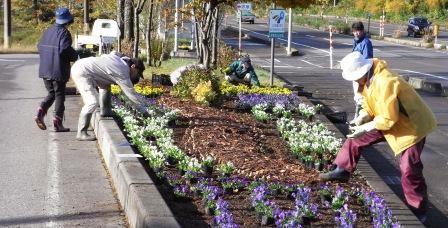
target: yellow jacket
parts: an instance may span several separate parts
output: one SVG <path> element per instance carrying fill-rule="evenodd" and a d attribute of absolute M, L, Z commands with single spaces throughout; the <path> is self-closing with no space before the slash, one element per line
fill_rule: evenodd
<path fill-rule="evenodd" d="M 366 84 L 363 89 L 364 102 L 363 107 L 373 118 L 375 124 L 375 128 L 382 131 L 386 140 L 396 156 L 406 149 L 415 144 L 425 137 L 436 128 L 436 120 L 433 113 L 417 93 L 403 78 L 389 70 L 385 61 L 374 58 L 373 74 L 368 88 Z"/>

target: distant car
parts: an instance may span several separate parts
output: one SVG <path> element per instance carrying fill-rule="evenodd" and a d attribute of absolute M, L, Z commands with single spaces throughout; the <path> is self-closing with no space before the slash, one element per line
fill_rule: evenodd
<path fill-rule="evenodd" d="M 429 33 L 431 29 L 431 24 L 426 17 L 411 17 L 408 22 L 407 32 L 408 34 L 407 35 L 408 37 L 412 35 L 413 37 L 417 37 L 419 35 L 424 35 L 426 31 L 428 33 Z"/>
<path fill-rule="evenodd" d="M 254 24 L 256 16 L 251 12 L 249 11 L 241 11 L 241 21 L 244 22 L 249 22 L 250 24 Z"/>

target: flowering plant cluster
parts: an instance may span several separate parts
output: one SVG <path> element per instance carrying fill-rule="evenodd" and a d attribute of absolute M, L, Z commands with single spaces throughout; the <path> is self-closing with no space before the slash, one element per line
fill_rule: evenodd
<path fill-rule="evenodd" d="M 239 227 L 238 225 L 234 223 L 233 216 L 229 210 L 228 207 L 228 203 L 221 198 L 218 198 L 216 205 L 214 221 L 216 226 L 226 228 L 235 228 Z"/>
<path fill-rule="evenodd" d="M 163 93 L 163 89 L 158 87 L 146 86 L 142 86 L 137 84 L 137 85 L 134 86 L 135 91 L 140 94 L 147 97 L 155 97 L 160 95 Z M 111 88 L 111 92 L 113 95 L 117 95 L 121 94 L 122 90 L 121 89 L 118 85 L 112 85 Z"/>
<path fill-rule="evenodd" d="M 249 182 L 246 178 L 236 177 L 225 177 L 220 180 L 223 189 L 227 190 L 231 190 L 234 192 L 236 192 L 245 188 L 248 186 Z"/>
<path fill-rule="evenodd" d="M 266 105 L 264 104 L 260 104 L 253 106 L 251 111 L 255 118 L 256 119 L 261 122 L 266 122 L 270 120 L 271 119 L 271 115 L 264 111 L 266 109 Z"/>
<path fill-rule="evenodd" d="M 374 191 L 359 190 L 356 194 L 360 200 L 368 209 L 373 219 L 374 227 L 390 227 L 397 228 L 401 226 L 392 215 L 392 211 L 386 204 L 385 199 L 377 195 Z"/>
<path fill-rule="evenodd" d="M 349 195 L 348 194 L 346 190 L 342 187 L 341 186 L 337 186 L 336 189 L 336 191 L 332 201 L 331 206 L 333 210 L 337 210 L 341 209 L 348 200 Z"/>
<path fill-rule="evenodd" d="M 296 109 L 296 111 L 306 118 L 308 119 L 315 115 L 316 114 L 316 110 L 314 106 L 310 106 L 306 104 L 302 103 L 300 103 Z"/>
<path fill-rule="evenodd" d="M 315 162 L 320 162 L 325 159 L 325 160 L 329 161 L 333 158 L 340 148 L 342 144 L 341 139 L 336 138 L 333 132 L 329 131 L 323 123 L 319 122 L 309 124 L 302 120 L 297 121 L 286 118 L 280 118 L 277 122 L 277 129 L 282 137 L 282 138 L 286 140 L 292 153 L 298 158 L 305 161 L 312 160 Z"/>
<path fill-rule="evenodd" d="M 292 110 L 296 108 L 301 102 L 298 96 L 292 94 L 288 95 L 268 94 L 254 94 L 240 93 L 236 102 L 236 107 L 240 109 L 249 109 L 257 105 L 265 105 L 266 109 L 271 109 L 276 106 L 280 106 L 287 110 Z"/>
<path fill-rule="evenodd" d="M 173 144 L 172 131 L 167 131 L 167 121 L 162 118 L 169 118 L 163 113 L 170 113 L 169 109 L 159 108 L 164 111 L 153 111 L 158 114 L 150 118 L 134 117 L 132 113 L 117 101 L 118 106 L 114 110 L 121 119 L 132 144 L 136 146 L 148 160 L 150 165 L 153 169 L 158 167 L 162 168 L 165 166 L 167 157 L 172 156 L 179 157 L 178 166 L 182 165 L 187 173 L 195 174 L 200 180 L 196 183 L 187 183 L 178 175 L 171 175 L 166 177 L 169 183 L 173 188 L 174 196 L 184 197 L 193 192 L 201 195 L 205 206 L 214 210 L 215 215 L 214 222 L 221 227 L 237 227 L 233 222 L 233 217 L 229 210 L 226 202 L 219 198 L 224 192 L 218 185 L 225 187 L 223 183 L 238 187 L 253 189 L 252 198 L 252 206 L 262 214 L 274 218 L 276 225 L 280 227 L 299 227 L 304 221 L 304 217 L 315 218 L 317 211 L 317 206 L 309 202 L 311 189 L 302 185 L 285 185 L 281 183 L 273 183 L 267 184 L 259 181 L 255 181 L 248 185 L 247 180 L 240 178 L 219 178 L 217 186 L 212 185 L 214 179 L 202 177 L 195 172 L 200 171 L 201 165 L 196 158 L 191 158 L 180 149 Z M 373 192 L 361 191 L 358 196 L 370 210 L 376 227 L 399 227 L 398 223 L 393 221 L 390 209 L 385 206 L 384 200 Z M 343 188 L 337 187 L 332 205 L 333 209 L 342 202 L 342 206 L 338 208 L 339 213 L 337 217 L 339 224 L 354 224 L 356 217 L 347 207 L 348 194 Z M 295 210 L 282 210 L 268 198 L 270 193 L 279 189 L 292 192 L 295 199 Z M 327 130 L 319 126 L 309 127 L 304 121 L 297 124 L 293 122 L 285 122 L 277 126 L 287 133 L 283 136 L 289 140 L 295 136 L 289 132 L 296 127 L 296 130 L 315 127 L 321 131 Z M 233 163 L 229 163 L 220 165 L 220 171 L 230 175 L 234 169 Z M 327 187 L 321 187 L 321 191 L 332 191 Z M 156 140 L 148 140 L 148 137 L 154 137 Z M 146 123 L 142 127 L 141 123 Z"/>
<path fill-rule="evenodd" d="M 285 95 L 289 95 L 292 93 L 290 89 L 285 88 L 273 87 L 250 87 L 246 85 L 241 84 L 237 85 L 233 85 L 233 84 L 227 82 L 223 82 L 220 86 L 220 91 L 224 94 L 232 95 L 236 95 L 240 93 L 261 94 L 274 94 Z"/>
<path fill-rule="evenodd" d="M 353 210 L 349 210 L 347 204 L 344 204 L 342 208 L 338 210 L 340 211 L 339 212 L 336 217 L 335 215 L 335 220 L 339 227 L 348 228 L 353 228 L 355 223 L 357 219 L 356 214 L 351 211 Z"/>
<path fill-rule="evenodd" d="M 201 163 L 202 167 L 213 167 L 215 164 L 215 158 L 213 156 L 209 155 L 208 154 L 205 158 L 203 157 L 202 156 L 202 161 Z"/>
<path fill-rule="evenodd" d="M 222 176 L 228 176 L 232 175 L 235 169 L 234 165 L 231 161 L 227 161 L 229 162 L 220 165 L 218 169 Z"/>

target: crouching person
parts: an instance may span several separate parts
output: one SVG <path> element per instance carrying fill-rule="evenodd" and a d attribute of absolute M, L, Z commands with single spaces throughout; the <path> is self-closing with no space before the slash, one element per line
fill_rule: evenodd
<path fill-rule="evenodd" d="M 228 67 L 224 70 L 225 76 L 225 80 L 231 83 L 239 84 L 239 83 L 251 85 L 256 86 L 260 86 L 260 84 L 257 76 L 253 67 L 252 67 L 250 58 L 246 56 L 247 57 L 243 57 L 240 59 L 235 61 Z"/>
<path fill-rule="evenodd" d="M 425 142 L 426 136 L 436 128 L 435 116 L 415 90 L 405 81 L 387 68 L 386 62 L 378 59 L 364 59 L 359 52 L 353 52 L 344 57 L 341 62 L 342 75 L 345 80 L 359 82 L 364 98 L 363 108 L 357 118 L 353 122 L 350 128 L 353 132 L 348 135 L 334 162 L 337 167 L 335 170 L 320 175 L 321 180 L 326 181 L 338 180 L 343 181 L 349 181 L 350 173 L 354 171 L 361 154 L 363 148 L 385 140 L 393 150 L 395 156 L 399 156 L 402 186 L 407 203 L 421 221 L 426 220 L 427 202 L 428 204 L 427 188 L 423 174 L 423 165 L 420 158 Z"/>
<path fill-rule="evenodd" d="M 106 54 L 99 57 L 91 57 L 78 60 L 72 67 L 71 72 L 71 76 L 77 87 L 83 99 L 84 105 L 81 110 L 79 117 L 77 135 L 77 139 L 81 141 L 91 141 L 96 140 L 95 136 L 88 135 L 87 130 L 93 113 L 99 104 L 101 116 L 105 117 L 114 115 L 111 108 L 111 95 L 110 90 L 112 84 L 117 84 L 128 98 L 133 102 L 140 111 L 147 115 L 146 107 L 148 104 L 138 98 L 137 94 L 132 86 L 138 83 L 140 78 L 145 68 L 143 62 L 137 59 L 132 59 L 123 56 L 117 52 L 111 52 L 110 54 Z M 99 92 L 97 90 L 98 86 Z"/>

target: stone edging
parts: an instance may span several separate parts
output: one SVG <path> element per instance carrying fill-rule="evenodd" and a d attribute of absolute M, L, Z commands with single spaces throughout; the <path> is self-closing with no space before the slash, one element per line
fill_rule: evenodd
<path fill-rule="evenodd" d="M 117 125 L 113 119 L 102 119 L 97 111 L 91 120 L 102 156 L 107 167 L 114 185 L 118 198 L 127 218 L 129 225 L 134 228 L 145 227 L 180 228 L 180 226 L 149 175 L 148 175 L 141 162 L 142 156 L 135 153 Z"/>

